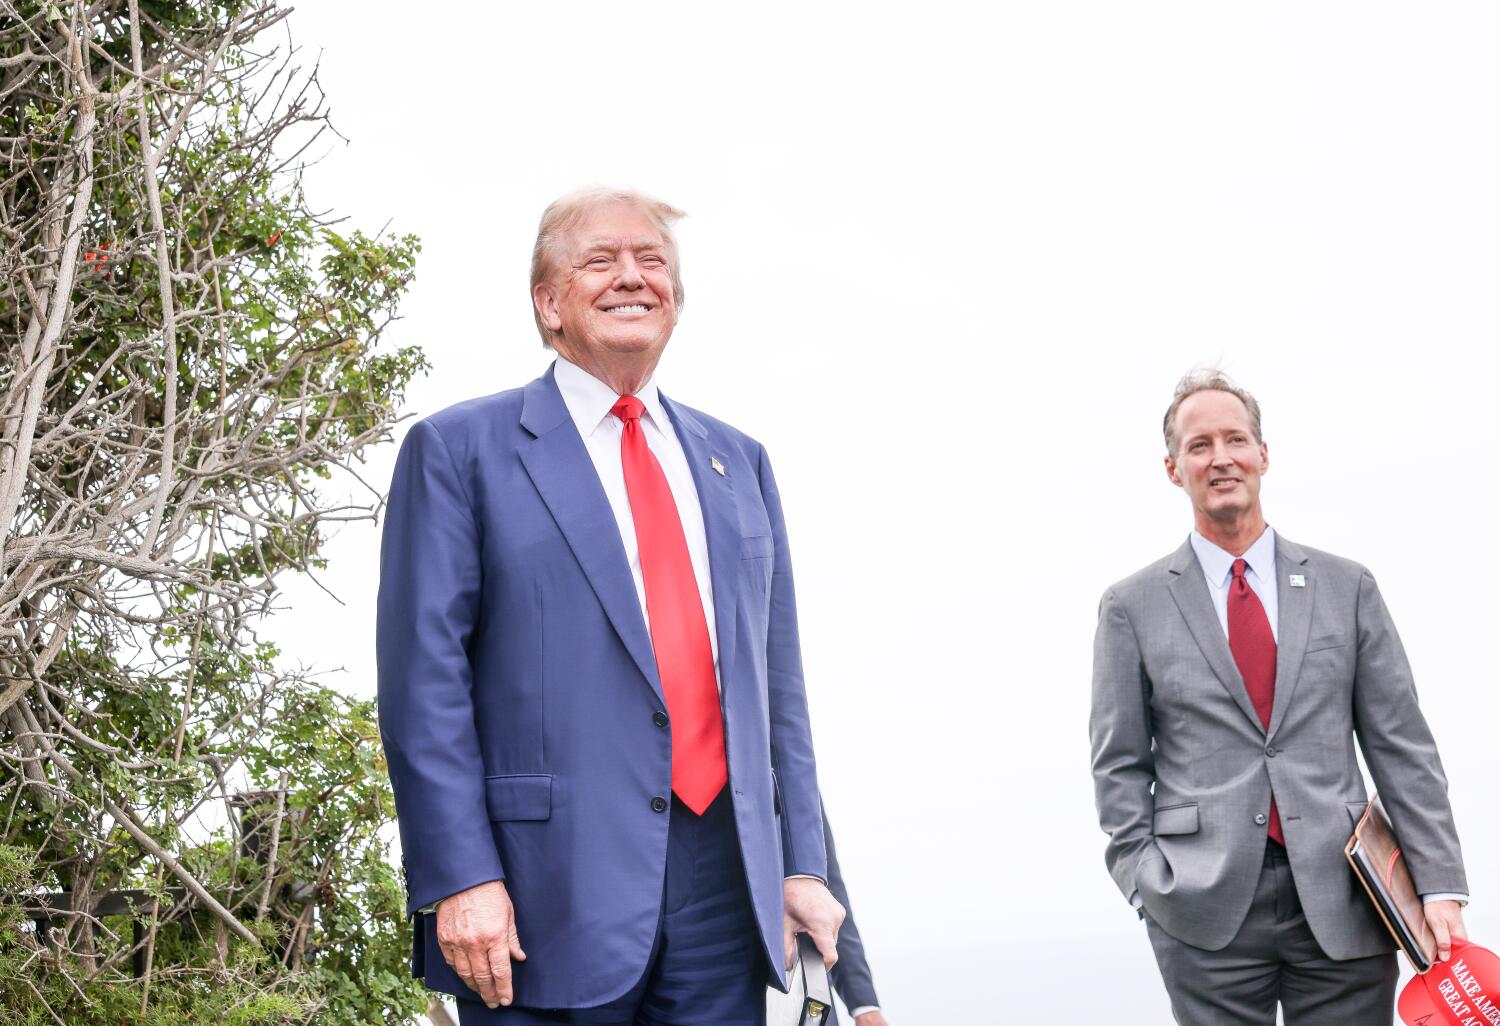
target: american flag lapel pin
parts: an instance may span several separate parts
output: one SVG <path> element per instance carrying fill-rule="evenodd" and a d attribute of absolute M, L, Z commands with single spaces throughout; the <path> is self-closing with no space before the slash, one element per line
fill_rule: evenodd
<path fill-rule="evenodd" d="M 1306 579 L 1304 575 L 1298 574 L 1292 574 L 1289 578 L 1290 586 L 1296 588 L 1302 588 L 1306 587 Z"/>
<path fill-rule="evenodd" d="M 724 465 L 715 457 L 711 457 L 711 466 L 714 471 L 721 476 L 725 476 L 726 473 Z"/>

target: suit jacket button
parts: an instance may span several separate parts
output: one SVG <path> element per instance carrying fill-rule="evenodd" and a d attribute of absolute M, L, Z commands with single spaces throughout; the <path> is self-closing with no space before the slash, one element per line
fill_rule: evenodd
<path fill-rule="evenodd" d="M 656 813 L 661 813 L 666 811 L 669 803 L 666 799 L 660 796 L 657 796 L 652 799 L 651 806 Z"/>
<path fill-rule="evenodd" d="M 1262 826 L 1267 823 L 1267 816 L 1264 814 L 1257 814 L 1254 818 L 1255 823 Z"/>
<path fill-rule="evenodd" d="M 653 715 L 653 723 L 659 727 L 665 727 L 668 722 L 668 717 L 663 711 L 656 711 Z"/>
<path fill-rule="evenodd" d="M 1265 753 L 1267 757 L 1272 758 L 1276 757 L 1277 753 L 1277 749 L 1273 746 L 1267 746 L 1265 749 Z"/>

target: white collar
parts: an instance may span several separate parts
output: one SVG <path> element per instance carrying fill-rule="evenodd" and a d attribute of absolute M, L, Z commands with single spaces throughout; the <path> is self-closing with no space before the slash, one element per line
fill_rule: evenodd
<path fill-rule="evenodd" d="M 592 435 L 611 414 L 611 410 L 620 397 L 611 387 L 578 366 L 560 356 L 555 362 L 555 380 L 565 404 L 581 436 L 586 438 Z M 670 424 L 655 384 L 653 373 L 635 394 L 645 408 L 645 414 L 662 433 L 670 432 Z"/>
<path fill-rule="evenodd" d="M 1237 557 L 1206 538 L 1195 529 L 1190 536 L 1190 543 L 1197 557 L 1209 584 L 1217 588 L 1224 587 L 1231 573 L 1234 561 L 1238 558 L 1243 558 L 1261 583 L 1275 580 L 1275 535 L 1273 529 L 1268 526 L 1262 534 L 1241 557 Z"/>

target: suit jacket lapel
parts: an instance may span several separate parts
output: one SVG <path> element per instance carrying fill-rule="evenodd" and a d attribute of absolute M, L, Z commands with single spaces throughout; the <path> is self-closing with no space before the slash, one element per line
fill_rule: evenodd
<path fill-rule="evenodd" d="M 522 463 L 570 547 L 622 642 L 659 698 L 665 702 L 650 640 L 616 521 L 596 471 L 555 384 L 552 369 L 525 387 L 521 424 L 536 437 L 518 450 Z"/>
<path fill-rule="evenodd" d="M 1189 542 L 1185 542 L 1172 559 L 1168 571 L 1173 575 L 1169 585 L 1169 591 L 1197 644 L 1220 683 L 1258 731 L 1264 730 L 1229 648 L 1224 630 L 1215 611 L 1201 565 Z"/>
<path fill-rule="evenodd" d="M 703 423 L 689 410 L 661 395 L 661 399 L 685 452 L 698 494 L 706 529 L 716 626 L 721 687 L 726 687 L 727 670 L 732 664 L 737 632 L 741 534 L 734 491 L 735 483 L 732 474 L 721 474 L 711 468 L 713 459 L 726 468 L 731 464 L 725 452 L 714 448 L 714 440 Z"/>
<path fill-rule="evenodd" d="M 1277 670 L 1272 715 L 1268 736 L 1274 734 L 1283 720 L 1299 680 L 1301 667 L 1309 640 L 1316 584 L 1315 576 L 1308 572 L 1306 565 L 1308 558 L 1304 550 L 1278 535 L 1275 542 L 1278 604 Z M 1290 587 L 1291 573 L 1301 574 L 1305 586 Z"/>

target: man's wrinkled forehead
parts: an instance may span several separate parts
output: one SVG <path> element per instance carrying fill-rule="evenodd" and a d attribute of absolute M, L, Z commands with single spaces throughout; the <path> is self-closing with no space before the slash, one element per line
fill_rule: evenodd
<path fill-rule="evenodd" d="M 653 252 L 666 252 L 669 247 L 664 237 L 659 232 L 641 233 L 626 235 L 613 235 L 589 232 L 586 225 L 583 231 L 570 233 L 570 252 L 576 259 L 595 253 L 613 254 L 627 251 L 639 254 Z"/>

